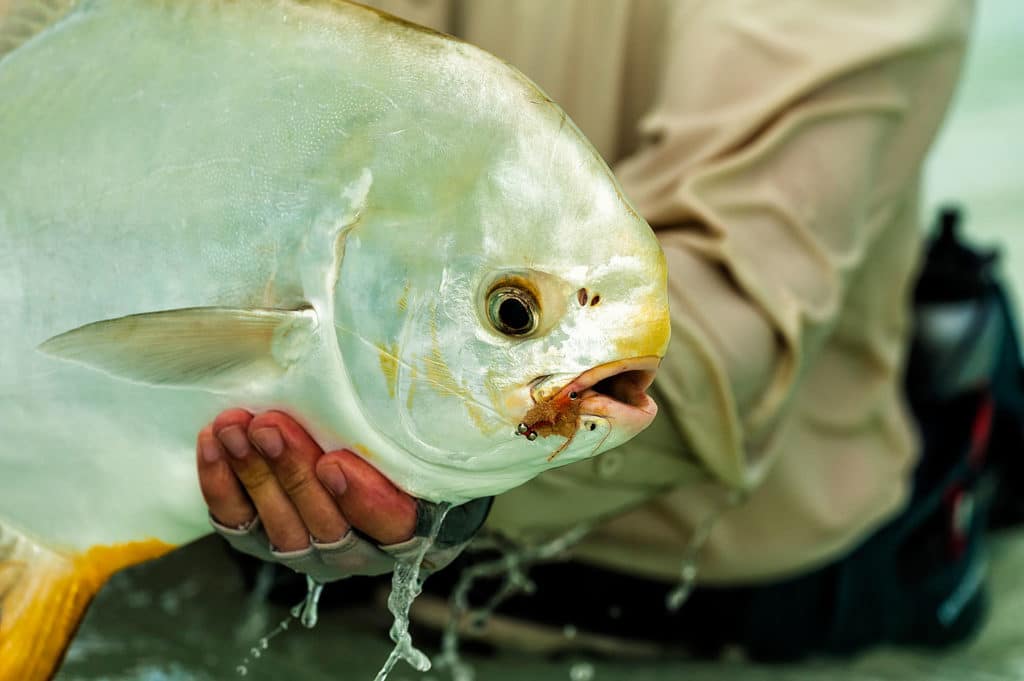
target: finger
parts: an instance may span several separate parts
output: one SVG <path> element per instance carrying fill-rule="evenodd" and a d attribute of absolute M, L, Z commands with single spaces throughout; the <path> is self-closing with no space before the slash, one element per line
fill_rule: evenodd
<path fill-rule="evenodd" d="M 319 542 L 332 543 L 341 539 L 349 531 L 349 524 L 343 516 L 334 499 L 316 476 L 315 465 L 324 453 L 319 446 L 293 418 L 281 412 L 269 412 L 255 417 L 248 426 L 249 439 L 256 446 L 301 517 L 309 533 Z"/>
<path fill-rule="evenodd" d="M 417 506 L 415 499 L 398 488 L 371 465 L 352 452 L 345 450 L 341 450 L 325 454 L 317 463 L 316 470 L 319 479 L 334 493 L 343 515 L 350 523 L 382 545 L 388 545 L 406 541 L 412 537 L 416 526 Z"/>
<path fill-rule="evenodd" d="M 301 550 L 309 545 L 308 533 L 298 513 L 267 464 L 254 448 L 248 438 L 246 431 L 253 417 L 242 410 L 231 410 L 220 415 L 214 421 L 213 432 L 229 454 L 227 460 L 232 470 L 244 487 L 255 507 L 273 547 L 282 552 Z"/>
<path fill-rule="evenodd" d="M 252 521 L 256 515 L 256 511 L 226 460 L 227 455 L 220 443 L 214 435 L 211 424 L 201 430 L 197 438 L 197 466 L 201 492 L 212 516 L 220 523 L 228 527 L 240 527 Z"/>

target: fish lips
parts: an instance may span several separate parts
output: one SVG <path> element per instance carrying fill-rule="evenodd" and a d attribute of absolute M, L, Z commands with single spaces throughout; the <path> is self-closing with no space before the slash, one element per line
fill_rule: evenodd
<path fill-rule="evenodd" d="M 650 425 L 657 413 L 657 404 L 647 393 L 654 379 L 662 358 L 653 355 L 616 360 L 598 365 L 576 375 L 559 374 L 539 377 L 531 385 L 530 393 L 535 405 L 552 404 L 557 408 L 564 405 L 567 410 L 572 402 L 579 402 L 571 408 L 581 416 L 594 416 L 607 419 L 614 428 L 636 433 Z"/>

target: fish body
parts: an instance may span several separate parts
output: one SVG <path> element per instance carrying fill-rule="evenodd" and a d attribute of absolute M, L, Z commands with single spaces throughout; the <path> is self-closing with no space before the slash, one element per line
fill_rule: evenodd
<path fill-rule="evenodd" d="M 565 114 L 520 73 L 475 47 L 357 6 L 337 2 L 98 0 L 83 3 L 0 60 L 0 304 L 5 320 L 0 352 L 0 542 L 66 557 L 154 539 L 173 547 L 209 531 L 193 465 L 195 433 L 223 408 L 281 409 L 295 415 L 325 449 L 348 446 L 416 497 L 455 503 L 504 491 L 551 467 L 594 455 L 633 436 L 653 418 L 654 405 L 643 393 L 668 342 L 665 268 L 655 237 L 623 196 L 610 171 Z"/>

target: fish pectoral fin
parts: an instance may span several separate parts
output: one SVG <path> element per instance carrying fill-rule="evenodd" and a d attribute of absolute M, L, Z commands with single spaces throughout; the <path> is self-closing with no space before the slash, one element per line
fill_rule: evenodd
<path fill-rule="evenodd" d="M 219 308 L 211 307 L 171 310 L 140 314 L 91 323 L 51 338 L 38 347 L 44 353 L 106 372 L 112 376 L 144 384 L 186 387 L 225 388 L 258 380 L 278 377 L 305 355 L 312 344 L 318 324 L 315 312 L 310 307 L 296 310 Z"/>
<path fill-rule="evenodd" d="M 6 527 L 0 518 L 0 681 L 45 681 L 53 677 L 90 602 L 112 574 L 123 568 L 164 555 L 174 547 L 156 540 L 93 547 L 82 553 L 66 554 L 42 546 Z"/>

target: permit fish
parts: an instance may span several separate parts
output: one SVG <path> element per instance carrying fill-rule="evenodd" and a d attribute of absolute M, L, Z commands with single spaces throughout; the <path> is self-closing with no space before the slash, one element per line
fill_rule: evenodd
<path fill-rule="evenodd" d="M 668 345 L 669 329 L 665 259 L 650 228 L 632 208 L 609 169 L 565 113 L 520 72 L 473 46 L 360 6 L 328 0 L 94 0 L 77 3 L 15 3 L 0 32 L 0 171 L 0 414 L 0 680 L 48 678 L 91 597 L 115 570 L 153 557 L 210 531 L 193 461 L 196 432 L 223 408 L 280 409 L 295 415 L 324 448 L 351 448 L 412 495 L 455 504 L 512 489 L 547 469 L 591 457 L 634 436 L 653 420 L 657 407 L 645 392 Z"/>

